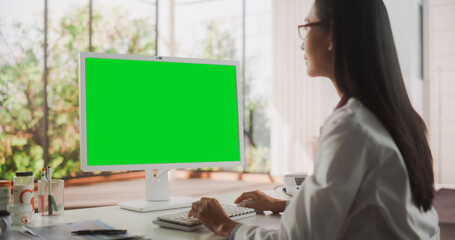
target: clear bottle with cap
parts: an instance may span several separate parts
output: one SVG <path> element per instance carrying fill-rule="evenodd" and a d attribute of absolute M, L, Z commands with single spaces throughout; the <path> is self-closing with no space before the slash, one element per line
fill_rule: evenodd
<path fill-rule="evenodd" d="M 32 212 L 35 208 L 34 203 L 34 183 L 33 172 L 29 171 L 25 172 L 16 172 L 16 174 L 14 177 L 13 182 L 13 186 L 14 204 L 31 204 L 32 206 Z"/>
<path fill-rule="evenodd" d="M 11 181 L 7 180 L 0 180 L 0 211 L 6 211 L 7 209 L 7 205 L 11 204 Z"/>

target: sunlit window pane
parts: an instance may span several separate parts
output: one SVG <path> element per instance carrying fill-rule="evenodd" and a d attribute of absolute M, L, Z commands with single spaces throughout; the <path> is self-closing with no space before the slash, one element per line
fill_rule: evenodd
<path fill-rule="evenodd" d="M 156 0 L 131 0 L 127 1 L 117 0 L 93 0 L 93 51 L 98 52 L 105 52 L 129 54 L 139 54 L 156 55 Z"/>
<path fill-rule="evenodd" d="M 250 1 L 246 1 L 245 11 L 246 15 L 245 20 L 245 93 L 245 128 L 247 136 L 246 156 L 247 160 L 247 165 L 245 170 L 251 172 L 269 172 L 270 150 L 270 120 L 269 101 L 272 72 L 272 13 L 271 8 L 272 4 L 271 0 L 254 0 Z"/>
<path fill-rule="evenodd" d="M 188 0 L 175 0 L 175 56 L 182 57 L 190 57 L 214 59 L 236 60 L 240 60 L 242 53 L 242 0 L 208 0 L 204 1 Z"/>
<path fill-rule="evenodd" d="M 42 85 L 43 71 L 43 30 L 44 2 L 32 0 L 0 0 L 0 129 L 0 174 L 2 179 L 12 179 L 14 172 L 18 170 L 33 170 L 35 166 L 43 164 L 42 153 L 42 134 L 41 130 L 43 113 Z"/>
<path fill-rule="evenodd" d="M 189 57 L 211 59 L 233 60 L 242 61 L 243 52 L 243 2 L 240 0 L 205 0 L 201 1 L 195 0 L 176 0 L 174 6 L 172 6 L 175 15 L 174 20 L 174 55 L 178 57 Z M 234 170 L 243 171 L 242 167 L 236 168 L 227 168 L 224 170 Z M 218 170 L 221 168 L 203 169 L 201 170 Z"/>
<path fill-rule="evenodd" d="M 80 171 L 79 154 L 79 146 L 78 77 L 78 58 L 79 52 L 88 51 L 89 47 L 89 1 L 71 0 L 64 1 L 54 0 L 48 0 L 48 69 L 49 67 L 47 82 L 48 115 L 49 127 L 48 133 L 49 145 L 49 163 L 54 169 L 53 174 L 57 177 L 74 176 Z"/>

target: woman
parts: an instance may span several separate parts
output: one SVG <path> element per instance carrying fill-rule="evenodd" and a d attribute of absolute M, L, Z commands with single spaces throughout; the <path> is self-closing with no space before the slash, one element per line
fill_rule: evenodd
<path fill-rule="evenodd" d="M 323 126 L 315 157 L 314 174 L 303 183 L 303 187 L 288 205 L 285 201 L 271 198 L 260 192 L 244 193 L 235 201 L 254 200 L 246 207 L 283 213 L 281 220 L 281 229 L 276 231 L 236 223 L 228 218 L 216 200 L 204 198 L 194 203 L 189 215 L 194 216 L 214 232 L 234 239 L 439 239 L 438 217 L 432 205 L 434 194 L 433 183 L 432 158 L 426 136 L 425 124 L 412 107 L 404 86 L 387 13 L 382 0 L 316 0 L 306 20 L 306 24 L 299 26 L 299 33 L 303 40 L 302 49 L 305 53 L 308 75 L 313 76 L 323 76 L 331 79 L 341 98 L 337 108 Z"/>

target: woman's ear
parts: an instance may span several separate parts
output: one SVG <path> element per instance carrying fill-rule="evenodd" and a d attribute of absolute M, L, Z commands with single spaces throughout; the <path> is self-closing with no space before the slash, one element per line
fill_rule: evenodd
<path fill-rule="evenodd" d="M 328 49 L 330 52 L 334 49 L 333 48 L 332 39 L 331 41 L 330 39 Z"/>

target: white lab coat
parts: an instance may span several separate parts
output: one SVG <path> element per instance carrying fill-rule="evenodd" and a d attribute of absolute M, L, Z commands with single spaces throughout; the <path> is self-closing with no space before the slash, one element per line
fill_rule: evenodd
<path fill-rule="evenodd" d="M 240 225 L 233 237 L 237 239 L 319 239 L 325 240 L 338 239 L 439 239 L 438 216 L 434 208 L 426 212 L 419 210 L 413 202 L 407 171 L 401 155 L 396 145 L 384 127 L 374 115 L 358 100 L 351 98 L 347 103 L 332 114 L 321 129 L 321 134 L 316 153 L 314 174 L 305 180 L 301 189 L 295 196 L 282 215 L 280 230 L 266 230 L 256 226 Z"/>

